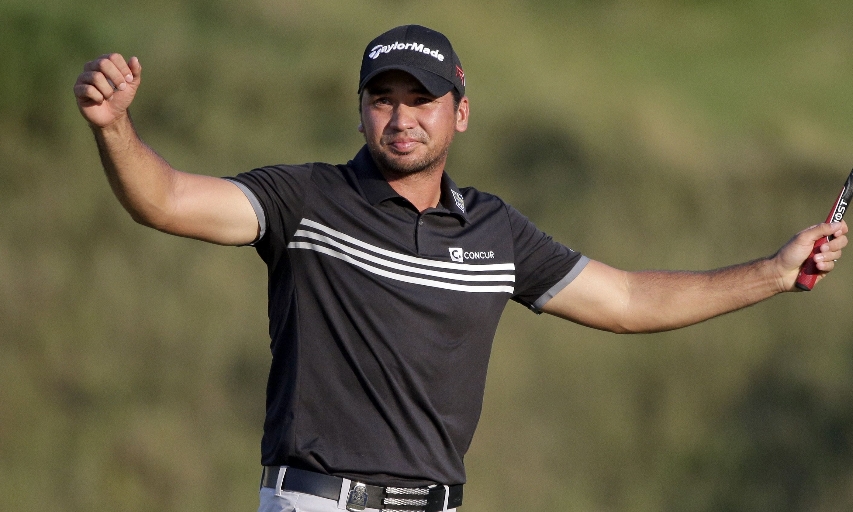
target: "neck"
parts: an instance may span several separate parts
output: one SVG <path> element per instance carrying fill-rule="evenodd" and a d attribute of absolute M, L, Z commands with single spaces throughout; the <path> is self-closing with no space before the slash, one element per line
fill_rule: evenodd
<path fill-rule="evenodd" d="M 441 193 L 441 179 L 444 171 L 438 169 L 426 170 L 409 174 L 391 173 L 381 169 L 380 170 L 385 178 L 394 191 L 412 203 L 419 212 L 437 206 Z"/>

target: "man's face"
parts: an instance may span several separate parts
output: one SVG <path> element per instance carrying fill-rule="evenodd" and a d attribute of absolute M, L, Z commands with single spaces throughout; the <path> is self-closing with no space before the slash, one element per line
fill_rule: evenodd
<path fill-rule="evenodd" d="M 450 144 L 456 131 L 463 132 L 467 127 L 469 107 L 467 98 L 462 97 L 457 110 L 451 91 L 441 97 L 432 96 L 413 76 L 401 71 L 393 70 L 378 75 L 365 86 L 361 101 L 361 124 L 358 130 L 363 133 L 370 152 L 380 169 L 395 176 L 408 175 L 424 171 L 443 170 Z"/>

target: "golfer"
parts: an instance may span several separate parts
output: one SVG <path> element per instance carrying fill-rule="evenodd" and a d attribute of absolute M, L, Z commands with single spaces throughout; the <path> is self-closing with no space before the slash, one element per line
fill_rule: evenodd
<path fill-rule="evenodd" d="M 846 223 L 820 224 L 801 231 L 771 257 L 705 272 L 623 271 L 593 260 L 545 235 L 520 213 L 494 195 L 454 184 L 445 167 L 454 136 L 468 128 L 470 108 L 462 63 L 444 34 L 411 24 L 382 33 L 365 47 L 357 89 L 364 145 L 348 163 L 267 166 L 222 179 L 176 171 L 139 138 L 127 110 L 143 84 L 140 60 L 110 53 L 86 64 L 74 87 L 79 109 L 93 131 L 109 183 L 120 202 L 137 222 L 171 234 L 224 245 L 252 245 L 269 268 L 268 307 L 272 355 L 262 449 L 260 511 L 449 511 L 461 505 L 466 477 L 463 462 L 480 414 L 491 344 L 501 313 L 509 300 L 590 327 L 620 333 L 649 332 L 679 328 L 759 302 L 779 293 L 794 291 L 798 270 L 821 237 L 833 235 L 814 258 L 821 277 L 832 270 L 847 243 Z"/>

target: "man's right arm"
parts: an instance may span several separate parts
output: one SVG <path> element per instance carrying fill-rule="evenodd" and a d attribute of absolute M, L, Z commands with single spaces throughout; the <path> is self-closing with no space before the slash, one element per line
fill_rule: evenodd
<path fill-rule="evenodd" d="M 173 168 L 138 138 L 128 111 L 141 82 L 141 66 L 135 57 L 126 62 L 121 55 L 113 54 L 103 56 L 86 64 L 75 85 L 74 90 L 80 112 L 89 123 L 93 131 L 108 180 L 116 196 L 135 221 L 168 233 L 225 245 L 245 245 L 255 240 L 260 230 L 255 212 L 248 199 L 236 185 L 220 178 L 184 173 Z"/>

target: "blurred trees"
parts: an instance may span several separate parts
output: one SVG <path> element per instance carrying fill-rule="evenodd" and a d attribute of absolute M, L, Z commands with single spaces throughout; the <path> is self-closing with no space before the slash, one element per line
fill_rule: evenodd
<path fill-rule="evenodd" d="M 797 230 L 823 219 L 850 165 L 853 36 L 846 25 L 852 7 L 815 2 L 603 2 L 401 2 L 215 1 L 92 2 L 4 0 L 0 5 L 0 450 L 0 507 L 4 510 L 251 510 L 255 506 L 264 386 L 268 364 L 264 267 L 252 250 L 216 247 L 160 234 L 133 224 L 110 194 L 87 128 L 76 112 L 71 87 L 84 62 L 107 51 L 139 56 L 145 71 L 133 114 L 142 136 L 177 168 L 224 176 L 269 163 L 348 160 L 360 145 L 355 88 L 364 43 L 393 25 L 416 22 L 446 32 L 463 59 L 472 105 L 472 128 L 453 145 L 450 170 L 456 182 L 500 194 L 561 241 L 595 258 L 623 268 L 712 268 L 770 254 Z M 793 294 L 677 332 L 631 337 L 602 334 L 509 306 L 497 337 L 481 425 L 469 455 L 465 510 L 845 511 L 853 501 L 851 462 L 853 353 L 846 263 L 833 275 L 810 294 Z"/>

